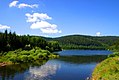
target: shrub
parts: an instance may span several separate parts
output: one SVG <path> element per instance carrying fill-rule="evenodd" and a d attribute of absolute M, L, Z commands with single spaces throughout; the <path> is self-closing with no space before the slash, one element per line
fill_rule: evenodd
<path fill-rule="evenodd" d="M 42 53 L 48 53 L 48 51 L 46 50 L 41 50 Z"/>
<path fill-rule="evenodd" d="M 37 54 L 41 53 L 41 50 L 36 50 L 35 53 Z"/>
<path fill-rule="evenodd" d="M 30 55 L 29 51 L 25 51 L 25 50 L 20 53 L 23 55 Z"/>
<path fill-rule="evenodd" d="M 35 49 L 32 49 L 28 52 L 31 54 L 35 53 Z"/>
<path fill-rule="evenodd" d="M 14 63 L 18 62 L 17 61 L 17 56 L 15 55 L 13 56 L 9 59 L 9 60 Z"/>
<path fill-rule="evenodd" d="M 28 62 L 28 56 L 26 55 L 21 55 L 20 58 L 22 62 Z"/>
<path fill-rule="evenodd" d="M 35 56 L 29 55 L 28 57 L 28 61 L 34 61 L 34 58 L 33 57 Z"/>
<path fill-rule="evenodd" d="M 35 56 L 33 57 L 34 61 L 38 60 L 40 58 L 37 56 Z"/>
<path fill-rule="evenodd" d="M 114 57 L 119 56 L 119 52 L 114 52 L 114 53 L 109 55 L 108 57 Z"/>
<path fill-rule="evenodd" d="M 43 59 L 43 55 L 41 54 L 36 55 L 41 59 L 42 57 Z"/>
<path fill-rule="evenodd" d="M 4 55 L 0 56 L 0 62 L 8 62 L 19 63 L 30 62 L 37 61 L 38 59 L 38 61 L 42 59 L 43 60 L 48 60 L 50 57 L 55 58 L 55 55 L 50 53 L 48 50 L 43 50 L 40 48 L 37 47 L 33 49 L 28 51 L 29 50 L 23 50 L 22 52 L 22 49 L 18 49 L 14 51 L 4 52 Z"/>

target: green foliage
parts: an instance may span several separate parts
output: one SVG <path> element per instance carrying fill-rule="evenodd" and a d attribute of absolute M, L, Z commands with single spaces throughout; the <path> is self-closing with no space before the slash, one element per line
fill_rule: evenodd
<path fill-rule="evenodd" d="M 17 57 L 18 56 L 15 55 L 11 56 L 9 60 L 14 63 L 18 62 L 17 61 Z"/>
<path fill-rule="evenodd" d="M 5 52 L 6 55 L 2 56 L 1 55 L 0 62 L 6 62 L 19 63 L 33 62 L 39 60 L 46 60 L 50 58 L 54 58 L 58 56 L 56 56 L 48 51 L 49 50 L 43 50 L 37 47 L 36 48 L 28 51 L 29 50 L 25 50 L 19 49 L 14 51 L 10 51 L 7 53 Z"/>
<path fill-rule="evenodd" d="M 61 48 L 59 45 L 58 41 L 49 41 L 48 44 L 48 46 L 46 46 L 46 49 L 52 52 L 54 51 L 58 51 L 62 49 Z"/>
<path fill-rule="evenodd" d="M 21 62 L 28 62 L 28 56 L 26 55 L 22 55 L 20 56 Z"/>
<path fill-rule="evenodd" d="M 108 55 L 108 57 L 114 57 L 119 56 L 119 52 L 115 52 L 112 54 Z"/>
<path fill-rule="evenodd" d="M 27 55 L 25 56 L 30 55 L 29 51 L 26 51 L 24 50 L 20 53 L 23 55 Z"/>
<path fill-rule="evenodd" d="M 115 52 L 119 52 L 119 39 L 116 41 L 114 41 L 113 45 L 110 46 L 109 49 Z"/>
<path fill-rule="evenodd" d="M 94 70 L 93 74 L 92 75 L 92 80 L 119 80 L 119 56 L 117 57 L 112 57 L 108 58 L 99 64 L 98 64 Z"/>

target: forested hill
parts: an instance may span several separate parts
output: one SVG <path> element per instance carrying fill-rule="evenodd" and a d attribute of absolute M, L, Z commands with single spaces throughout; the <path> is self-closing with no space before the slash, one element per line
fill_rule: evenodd
<path fill-rule="evenodd" d="M 60 47 L 58 42 L 56 41 L 47 41 L 42 38 L 38 36 L 23 35 L 21 36 L 17 35 L 14 31 L 12 34 L 11 30 L 9 33 L 6 29 L 4 33 L 2 32 L 0 32 L 0 52 L 4 52 L 13 51 L 17 49 L 30 50 L 35 48 L 38 47 L 44 50 L 47 50 L 51 52 L 57 51 L 61 50 L 61 47 Z"/>
<path fill-rule="evenodd" d="M 115 36 L 92 36 L 78 35 L 67 35 L 69 36 L 64 36 L 56 38 L 48 38 L 42 37 L 48 41 L 58 41 L 60 45 L 63 49 L 107 49 L 111 46 L 116 42 L 119 40 L 119 37 Z"/>

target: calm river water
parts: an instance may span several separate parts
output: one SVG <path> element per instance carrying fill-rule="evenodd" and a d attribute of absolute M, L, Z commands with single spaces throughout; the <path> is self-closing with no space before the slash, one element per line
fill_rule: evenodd
<path fill-rule="evenodd" d="M 97 64 L 106 58 L 108 54 L 110 54 L 113 52 L 101 50 L 65 50 L 57 53 L 61 55 L 61 57 L 60 58 L 46 61 L 40 63 L 38 62 L 31 64 L 24 64 L 8 66 L 4 67 L 0 67 L 0 80 L 86 80 L 86 78 L 91 76 L 92 72 L 96 65 Z"/>

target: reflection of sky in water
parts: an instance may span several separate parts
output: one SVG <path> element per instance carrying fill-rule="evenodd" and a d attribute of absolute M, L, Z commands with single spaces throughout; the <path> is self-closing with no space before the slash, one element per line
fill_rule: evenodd
<path fill-rule="evenodd" d="M 30 67 L 29 72 L 27 75 L 25 80 L 51 80 L 49 79 L 51 75 L 52 77 L 55 73 L 56 74 L 57 69 L 61 68 L 60 67 L 60 65 L 56 64 L 51 64 L 45 63 L 47 64 L 40 66 L 42 67 Z"/>

